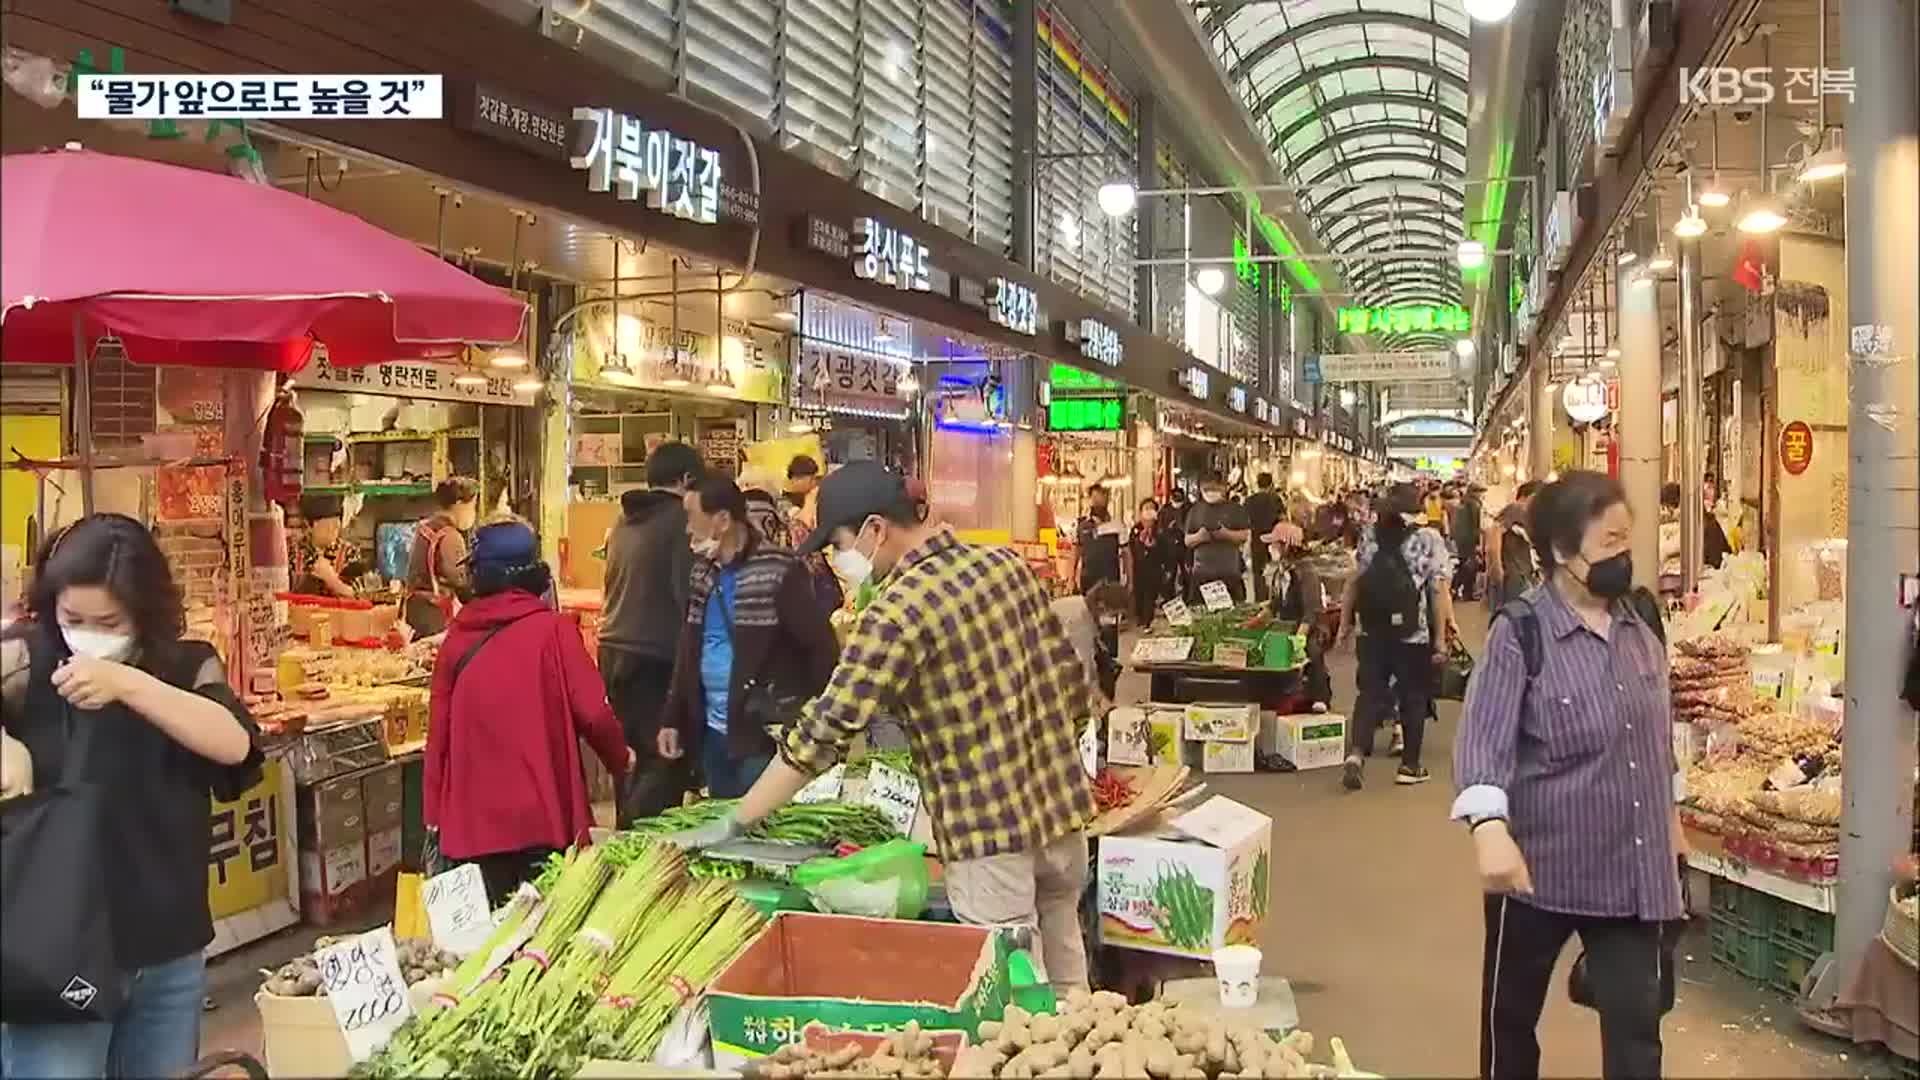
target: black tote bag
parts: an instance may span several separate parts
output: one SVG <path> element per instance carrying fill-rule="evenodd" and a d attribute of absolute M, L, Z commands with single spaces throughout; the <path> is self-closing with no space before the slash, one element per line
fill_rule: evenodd
<path fill-rule="evenodd" d="M 67 707 L 68 737 L 60 778 L 54 787 L 0 803 L 0 1006 L 0 1019 L 9 1024 L 111 1021 L 125 1002 L 131 979 L 118 965 L 111 919 L 104 847 L 108 793 L 103 786 L 80 778 L 96 722 L 75 718 Z"/>

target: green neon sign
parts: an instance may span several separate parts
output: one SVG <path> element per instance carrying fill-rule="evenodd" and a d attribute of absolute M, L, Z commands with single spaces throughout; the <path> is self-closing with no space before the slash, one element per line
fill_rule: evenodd
<path fill-rule="evenodd" d="M 1445 306 L 1397 306 L 1343 307 L 1338 310 L 1338 333 L 1371 334 L 1421 332 L 1440 332 L 1464 334 L 1471 330 L 1471 315 L 1459 305 Z"/>
<path fill-rule="evenodd" d="M 1279 310 L 1283 313 L 1291 313 L 1293 309 L 1293 289 L 1291 283 L 1284 278 L 1280 278 L 1278 285 Z"/>
<path fill-rule="evenodd" d="M 1057 432 L 1080 431 L 1120 431 L 1124 425 L 1124 399 L 1117 396 L 1100 397 L 1056 398 L 1048 404 L 1048 428 Z"/>
<path fill-rule="evenodd" d="M 1123 389 L 1119 383 L 1068 365 L 1055 363 L 1050 367 L 1048 380 L 1054 391 L 1111 391 Z"/>
<path fill-rule="evenodd" d="M 1236 232 L 1233 238 L 1233 259 L 1236 277 L 1245 285 L 1255 288 L 1259 286 L 1261 274 L 1259 265 L 1253 261 L 1252 253 L 1244 237 Z"/>

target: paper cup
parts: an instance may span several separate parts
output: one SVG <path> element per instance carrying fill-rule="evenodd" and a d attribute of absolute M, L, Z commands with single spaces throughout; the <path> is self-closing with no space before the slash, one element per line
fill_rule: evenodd
<path fill-rule="evenodd" d="M 1232 945 L 1214 951 L 1213 959 L 1222 1008 L 1246 1008 L 1257 1003 L 1262 957 L 1261 949 L 1246 945 Z"/>

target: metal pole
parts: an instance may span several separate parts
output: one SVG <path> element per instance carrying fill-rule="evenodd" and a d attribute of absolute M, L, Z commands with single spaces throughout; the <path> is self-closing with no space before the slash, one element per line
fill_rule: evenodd
<path fill-rule="evenodd" d="M 1813 988 L 1812 1005 L 1825 1009 L 1852 977 L 1882 926 L 1891 880 L 1890 859 L 1908 849 L 1913 827 L 1911 787 L 1916 753 L 1915 715 L 1896 693 L 1912 634 L 1911 611 L 1902 610 L 1898 591 L 1903 575 L 1915 573 L 1920 539 L 1920 478 L 1916 474 L 1916 404 L 1920 404 L 1915 352 L 1920 346 L 1920 324 L 1914 300 L 1920 293 L 1920 100 L 1912 51 L 1920 25 L 1920 0 L 1841 4 L 1842 33 L 1860 88 L 1847 112 L 1846 218 L 1850 339 L 1849 480 L 1845 657 L 1846 727 L 1835 956 Z"/>
<path fill-rule="evenodd" d="M 92 407 L 92 373 L 91 351 L 84 326 L 84 316 L 77 312 L 73 317 L 74 371 L 75 444 L 79 461 L 80 482 L 84 515 L 92 515 L 95 504 L 94 477 L 94 437 Z"/>
<path fill-rule="evenodd" d="M 1543 353 L 1533 357 L 1528 366 L 1529 391 L 1528 404 L 1528 460 L 1527 479 L 1542 483 L 1552 468 L 1552 431 L 1554 412 L 1552 400 L 1552 384 L 1547 356 Z"/>
<path fill-rule="evenodd" d="M 1659 541 L 1661 470 L 1661 325 L 1656 284 L 1637 284 L 1639 266 L 1621 269 L 1616 286 L 1621 356 L 1619 360 L 1620 406 L 1615 425 L 1619 446 L 1619 478 L 1634 518 L 1631 547 L 1635 584 L 1656 589 L 1661 566 Z"/>
<path fill-rule="evenodd" d="M 1036 0 L 1012 0 L 1010 15 L 1012 26 L 1012 119 L 1013 181 L 1012 260 L 1029 271 L 1037 265 L 1036 231 L 1038 188 L 1037 136 L 1038 132 L 1038 60 Z"/>
<path fill-rule="evenodd" d="M 1690 593 L 1698 582 L 1703 563 L 1704 521 L 1705 440 L 1702 395 L 1703 346 L 1701 332 L 1702 307 L 1701 250 L 1699 238 L 1682 238 L 1679 242 L 1678 260 L 1679 272 L 1680 365 L 1677 438 L 1682 486 L 1681 510 L 1683 590 Z"/>
<path fill-rule="evenodd" d="M 1136 188 L 1146 188 L 1158 182 L 1156 150 L 1158 143 L 1158 105 L 1151 97 L 1143 97 L 1136 103 L 1135 114 L 1137 122 L 1134 170 Z M 1149 266 L 1135 266 L 1135 300 L 1137 324 L 1151 333 L 1159 333 L 1156 270 Z M 1137 206 L 1134 215 L 1136 257 L 1152 258 L 1158 255 L 1156 230 L 1158 215 L 1153 209 Z"/>

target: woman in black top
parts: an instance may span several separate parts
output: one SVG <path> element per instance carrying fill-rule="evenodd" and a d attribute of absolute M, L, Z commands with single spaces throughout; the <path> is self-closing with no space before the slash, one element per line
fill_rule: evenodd
<path fill-rule="evenodd" d="M 1162 534 L 1157 525 L 1157 502 L 1149 497 L 1140 501 L 1135 522 L 1128 541 L 1128 555 L 1131 561 L 1133 609 L 1135 624 L 1143 629 L 1151 624 L 1161 596 L 1165 577 L 1165 550 L 1161 540 Z"/>
<path fill-rule="evenodd" d="M 125 1004 L 110 1021 L 52 1024 L 9 1024 L 0 1001 L 0 1073 L 12 1077 L 148 1077 L 181 1075 L 196 1059 L 206 976 L 202 950 L 214 937 L 207 897 L 212 798 L 235 799 L 258 777 L 261 762 L 250 717 L 226 682 L 220 660 L 205 642 L 183 641 L 182 596 L 150 531 L 129 517 L 96 513 L 52 537 L 41 556 L 28 604 L 32 618 L 9 629 L 0 666 L 0 700 L 9 755 L 28 754 L 34 787 L 56 786 L 72 749 L 80 752 L 79 774 L 115 794 L 97 847 L 71 856 L 102 859 L 107 864 L 108 904 L 116 957 L 132 978 Z"/>

